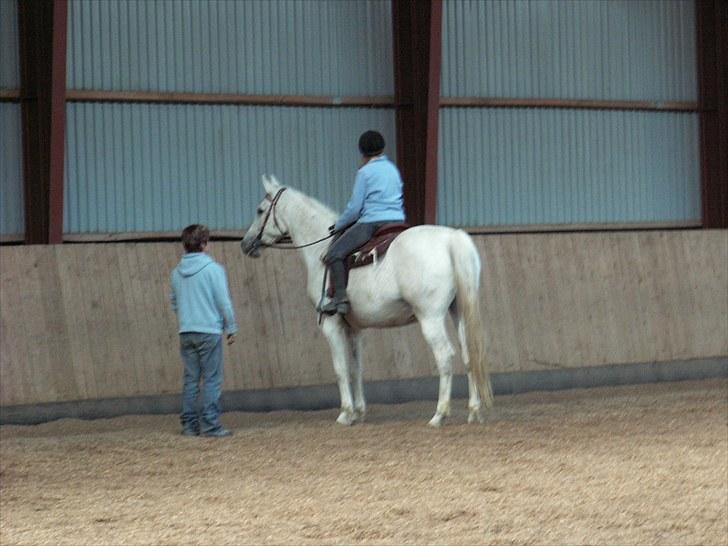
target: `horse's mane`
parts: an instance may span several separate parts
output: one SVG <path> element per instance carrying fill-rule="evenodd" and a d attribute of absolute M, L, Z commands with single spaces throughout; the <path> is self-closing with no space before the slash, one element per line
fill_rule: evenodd
<path fill-rule="evenodd" d="M 308 216 L 317 218 L 326 219 L 333 217 L 338 217 L 337 213 L 323 203 L 312 197 L 290 186 L 286 186 L 287 190 L 296 195 L 304 204 L 309 213 Z"/>

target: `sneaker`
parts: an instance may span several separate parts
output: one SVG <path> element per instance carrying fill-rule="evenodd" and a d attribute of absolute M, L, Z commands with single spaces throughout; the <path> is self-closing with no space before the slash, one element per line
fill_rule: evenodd
<path fill-rule="evenodd" d="M 202 435 L 208 437 L 225 437 L 233 435 L 231 431 L 223 427 L 219 427 L 219 428 L 203 432 L 202 431 Z"/>
<path fill-rule="evenodd" d="M 180 433 L 184 436 L 199 436 L 200 433 L 199 430 L 184 428 Z"/>

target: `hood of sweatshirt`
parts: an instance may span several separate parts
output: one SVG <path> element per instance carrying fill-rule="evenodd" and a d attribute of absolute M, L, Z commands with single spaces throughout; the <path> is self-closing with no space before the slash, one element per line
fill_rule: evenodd
<path fill-rule="evenodd" d="M 189 253 L 184 255 L 180 261 L 177 267 L 178 272 L 184 277 L 191 277 L 215 261 L 210 256 L 203 252 L 196 252 L 194 253 Z"/>

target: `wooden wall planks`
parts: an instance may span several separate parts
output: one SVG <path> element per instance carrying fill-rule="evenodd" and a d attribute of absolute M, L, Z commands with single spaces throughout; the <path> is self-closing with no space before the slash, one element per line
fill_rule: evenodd
<path fill-rule="evenodd" d="M 643 232 L 490 235 L 474 237 L 483 259 L 483 305 L 489 358 L 494 372 L 521 371 L 719 357 L 728 356 L 728 230 L 687 230 Z M 181 374 L 175 318 L 168 303 L 169 274 L 182 253 L 180 245 L 173 243 L 120 243 L 43 246 L 0 246 L 0 406 L 174 393 L 180 392 Z M 212 242 L 209 252 L 225 266 L 240 329 L 238 343 L 226 350 L 225 390 L 261 389 L 334 383 L 335 379 L 327 347 L 303 288 L 304 268 L 295 252 L 268 251 L 261 260 L 244 259 L 236 242 Z M 416 325 L 396 330 L 372 331 L 365 333 L 366 375 L 367 380 L 410 378 L 435 374 L 434 363 Z"/>

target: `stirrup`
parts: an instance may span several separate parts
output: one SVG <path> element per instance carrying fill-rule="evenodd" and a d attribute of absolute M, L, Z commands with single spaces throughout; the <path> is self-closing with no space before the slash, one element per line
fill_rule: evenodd
<path fill-rule="evenodd" d="M 346 315 L 350 310 L 350 304 L 347 298 L 343 298 L 339 299 L 335 298 L 330 300 L 326 303 L 320 306 L 319 311 L 324 314 L 329 315 L 339 314 Z"/>

